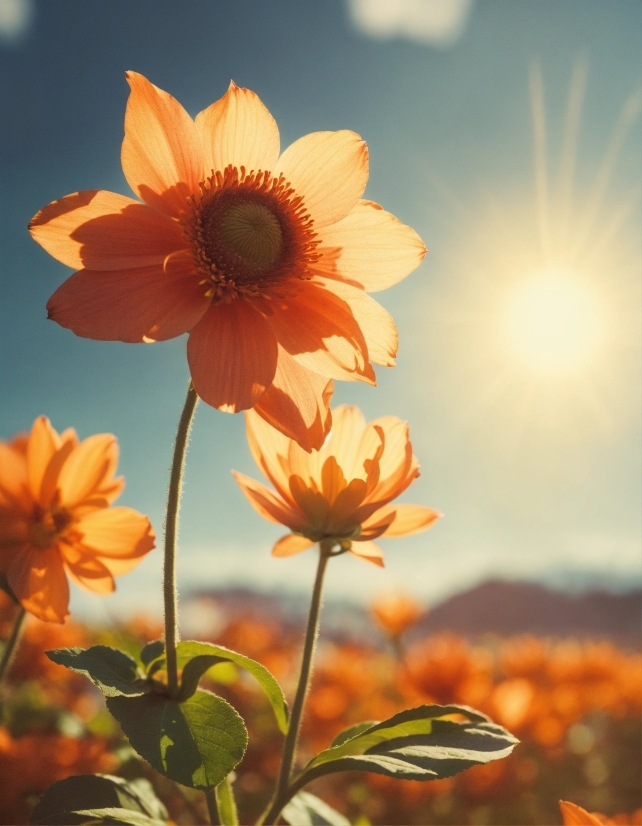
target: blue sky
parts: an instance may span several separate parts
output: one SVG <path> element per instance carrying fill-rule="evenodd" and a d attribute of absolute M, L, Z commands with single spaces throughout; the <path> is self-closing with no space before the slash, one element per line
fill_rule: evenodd
<path fill-rule="evenodd" d="M 75 190 L 102 188 L 129 193 L 119 163 L 128 68 L 141 72 L 179 99 L 193 116 L 223 94 L 231 78 L 257 92 L 280 124 L 282 147 L 311 130 L 350 128 L 360 133 L 370 145 L 371 173 L 366 194 L 420 232 L 431 252 L 419 270 L 379 298 L 396 319 L 401 337 L 397 368 L 378 371 L 378 389 L 339 383 L 334 401 L 359 403 L 368 417 L 391 413 L 408 420 L 423 475 L 403 498 L 442 509 L 447 517 L 426 535 L 385 543 L 388 568 L 383 572 L 344 557 L 335 563 L 328 588 L 361 601 L 386 588 L 404 587 L 430 603 L 490 575 L 532 578 L 577 587 L 601 582 L 621 586 L 640 582 L 640 141 L 639 97 L 642 50 L 642 6 L 635 0 L 564 0 L 451 2 L 451 21 L 438 19 L 440 2 L 399 0 L 392 15 L 373 0 L 187 2 L 111 0 L 107 2 L 0 0 L 0 250 L 2 291 L 0 305 L 0 437 L 25 429 L 43 412 L 59 430 L 73 424 L 82 436 L 105 431 L 118 435 L 127 487 L 121 501 L 148 513 L 161 533 L 172 441 L 188 378 L 184 338 L 144 347 L 84 340 L 46 320 L 46 299 L 70 272 L 45 254 L 28 236 L 26 223 L 43 204 Z M 303 590 L 313 575 L 312 554 L 292 560 L 271 560 L 268 549 L 281 532 L 252 513 L 230 475 L 231 468 L 257 475 L 245 443 L 243 420 L 199 406 L 188 463 L 179 570 L 183 588 L 232 583 Z M 592 334 L 583 315 L 573 341 L 586 344 L 578 362 L 564 368 L 564 340 L 558 358 L 538 362 L 519 335 L 530 319 L 518 315 L 519 291 L 541 276 L 541 211 L 556 231 L 564 220 L 585 244 L 571 277 L 571 298 L 595 316 Z M 78 610 L 105 612 L 160 605 L 161 553 L 157 549 L 105 600 L 74 594 Z M 544 168 L 543 152 L 534 157 L 533 100 L 546 147 L 545 188 L 533 172 Z M 568 117 L 569 90 L 581 105 L 576 134 Z M 573 182 L 563 212 L 564 169 Z"/>

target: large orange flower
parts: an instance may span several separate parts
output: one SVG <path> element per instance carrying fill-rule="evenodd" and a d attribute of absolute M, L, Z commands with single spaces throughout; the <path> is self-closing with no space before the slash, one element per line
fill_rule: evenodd
<path fill-rule="evenodd" d="M 24 608 L 42 620 L 63 623 L 68 613 L 69 591 L 66 573 L 79 585 L 101 594 L 111 593 L 115 587 L 113 577 L 127 572 L 136 566 L 143 555 L 154 547 L 155 535 L 147 517 L 130 508 L 109 506 L 118 497 L 124 486 L 122 477 L 114 478 L 118 456 L 117 441 L 111 434 L 98 434 L 79 442 L 74 429 L 68 429 L 59 435 L 42 415 L 35 421 L 30 434 L 16 437 L 8 443 L 0 442 L 0 570 Z"/>
<path fill-rule="evenodd" d="M 126 110 L 122 162 L 125 177 L 142 202 L 106 191 L 86 191 L 66 196 L 42 209 L 29 224 L 33 238 L 58 260 L 78 270 L 54 294 L 48 303 L 49 317 L 83 337 L 134 342 L 166 340 L 190 331 L 186 352 L 197 394 L 212 406 L 230 412 L 251 408 L 308 450 L 321 445 L 329 427 L 330 378 L 375 382 L 371 362 L 391 366 L 397 349 L 397 331 L 390 315 L 365 293 L 390 287 L 416 268 L 427 251 L 418 235 L 376 204 L 361 199 L 368 177 L 367 145 L 353 131 L 315 132 L 298 140 L 279 156 L 279 131 L 273 118 L 254 92 L 231 85 L 227 93 L 192 120 L 178 102 L 138 73 L 128 72 L 131 93 Z"/>
<path fill-rule="evenodd" d="M 296 443 L 274 430 L 251 410 L 246 415 L 248 441 L 254 459 L 275 488 L 276 493 L 241 473 L 234 472 L 237 482 L 256 511 L 266 519 L 286 526 L 293 532 L 277 541 L 272 551 L 273 556 L 291 556 L 322 540 L 330 540 L 356 556 L 383 567 L 383 552 L 372 540 L 380 536 L 395 537 L 418 533 L 430 527 L 441 515 L 438 511 L 422 506 L 405 504 L 395 505 L 388 504 L 404 491 L 419 474 L 419 465 L 410 445 L 407 424 L 392 416 L 381 417 L 366 425 L 360 409 L 344 405 L 334 409 L 332 431 L 319 451 L 308 454 Z"/>

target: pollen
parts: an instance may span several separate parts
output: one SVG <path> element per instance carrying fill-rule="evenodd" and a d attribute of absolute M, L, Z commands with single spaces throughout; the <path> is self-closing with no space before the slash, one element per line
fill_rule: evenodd
<path fill-rule="evenodd" d="M 283 238 L 281 228 L 277 218 L 265 205 L 251 201 L 232 206 L 223 216 L 220 229 L 221 237 L 231 250 L 237 253 L 251 265 L 262 266 L 274 264 L 281 252 Z"/>

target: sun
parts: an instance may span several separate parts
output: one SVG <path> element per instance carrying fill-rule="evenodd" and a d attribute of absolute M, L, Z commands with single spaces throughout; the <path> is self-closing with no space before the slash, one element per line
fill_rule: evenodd
<path fill-rule="evenodd" d="M 510 293 L 504 309 L 505 332 L 511 352 L 525 365 L 545 375 L 562 377 L 588 366 L 604 341 L 604 321 L 598 295 L 577 276 L 561 267 L 550 267 L 518 282 Z"/>

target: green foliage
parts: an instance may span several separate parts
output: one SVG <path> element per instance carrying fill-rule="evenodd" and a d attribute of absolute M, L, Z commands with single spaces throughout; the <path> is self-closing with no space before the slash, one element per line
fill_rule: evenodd
<path fill-rule="evenodd" d="M 238 812 L 232 786 L 234 775 L 228 775 L 215 789 L 215 796 L 217 808 L 222 826 L 238 826 Z"/>
<path fill-rule="evenodd" d="M 85 676 L 98 687 L 106 697 L 127 696 L 132 697 L 141 696 L 150 691 L 150 684 L 141 677 L 135 660 L 120 650 L 99 644 L 86 650 L 78 648 L 59 649 L 45 652 L 49 659 L 74 671 Z"/>
<path fill-rule="evenodd" d="M 311 781 L 326 774 L 342 771 L 367 771 L 402 779 L 427 780 L 449 777 L 477 764 L 485 763 L 508 756 L 518 741 L 511 734 L 484 715 L 462 706 L 424 705 L 395 715 L 388 720 L 365 728 L 353 727 L 336 738 L 334 745 L 320 753 L 309 763 L 300 777 L 295 781 L 294 788 L 299 789 Z M 466 722 L 455 722 L 444 717 L 458 715 L 467 718 Z"/>
<path fill-rule="evenodd" d="M 282 809 L 281 816 L 290 826 L 350 826 L 350 821 L 318 797 L 302 790 Z"/>
<path fill-rule="evenodd" d="M 107 698 L 107 707 L 120 724 L 135 751 L 163 775 L 186 786 L 204 790 L 220 784 L 243 757 L 247 744 L 247 732 L 241 716 L 223 699 L 207 691 L 197 690 L 189 699 L 178 702 L 162 694 L 148 694 L 137 697 L 113 696 Z"/>
<path fill-rule="evenodd" d="M 162 802 L 156 797 L 150 784 L 146 779 L 125 780 L 116 776 L 87 774 L 67 778 L 54 784 L 45 791 L 32 814 L 30 824 L 74 824 L 107 823 L 130 824 L 134 826 L 164 826 L 169 816 Z"/>

